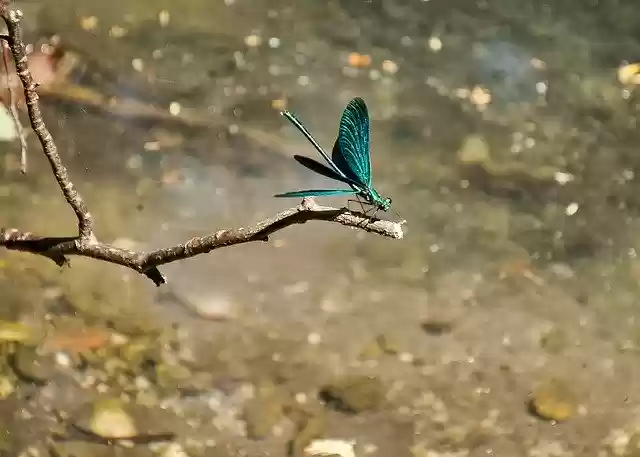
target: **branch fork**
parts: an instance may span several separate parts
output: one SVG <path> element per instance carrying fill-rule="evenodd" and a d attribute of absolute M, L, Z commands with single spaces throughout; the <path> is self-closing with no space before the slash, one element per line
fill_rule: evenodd
<path fill-rule="evenodd" d="M 220 248 L 257 241 L 268 241 L 270 235 L 289 226 L 315 220 L 335 223 L 399 240 L 403 237 L 402 226 L 406 221 L 394 222 L 371 218 L 361 212 L 352 212 L 347 209 L 320 206 L 311 198 L 305 198 L 299 206 L 285 210 L 250 227 L 233 229 L 222 229 L 210 234 L 193 238 L 181 244 L 148 252 L 138 252 L 120 248 L 99 241 L 93 231 L 94 220 L 83 198 L 70 179 L 54 141 L 42 118 L 36 84 L 29 70 L 26 49 L 22 36 L 20 24 L 23 15 L 20 10 L 8 8 L 5 2 L 0 7 L 0 15 L 7 25 L 8 34 L 0 37 L 7 42 L 14 60 L 16 71 L 23 87 L 30 124 L 37 137 L 63 195 L 77 217 L 78 235 L 70 237 L 43 237 L 13 228 L 0 228 L 0 246 L 7 249 L 29 252 L 47 257 L 60 266 L 68 264 L 67 256 L 75 255 L 92 258 L 127 267 L 147 276 L 158 286 L 166 283 L 166 278 L 157 268 L 162 265 L 213 251 Z"/>

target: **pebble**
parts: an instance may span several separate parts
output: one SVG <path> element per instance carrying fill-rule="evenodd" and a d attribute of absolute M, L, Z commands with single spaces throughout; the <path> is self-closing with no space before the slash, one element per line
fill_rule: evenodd
<path fill-rule="evenodd" d="M 556 379 L 551 379 L 542 382 L 534 391 L 531 406 L 537 415 L 543 419 L 557 421 L 563 421 L 572 417 L 577 411 L 577 403 L 576 398 L 565 383 Z"/>
<path fill-rule="evenodd" d="M 383 385 L 378 378 L 361 375 L 348 375 L 328 384 L 321 389 L 321 396 L 326 403 L 336 409 L 347 412 L 358 413 L 377 408 L 383 401 L 385 397 L 385 393 Z"/>
<path fill-rule="evenodd" d="M 96 403 L 90 421 L 89 425 L 91 432 L 98 436 L 109 439 L 117 439 L 130 438 L 137 435 L 137 430 L 133 420 L 117 400 L 109 400 Z"/>
<path fill-rule="evenodd" d="M 319 439 L 311 442 L 304 450 L 307 457 L 316 456 L 327 456 L 350 457 L 356 457 L 354 448 L 355 446 L 355 441 L 349 441 L 338 439 Z"/>

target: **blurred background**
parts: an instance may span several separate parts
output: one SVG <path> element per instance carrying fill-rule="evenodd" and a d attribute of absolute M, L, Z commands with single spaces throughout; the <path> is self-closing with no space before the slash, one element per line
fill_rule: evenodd
<path fill-rule="evenodd" d="M 271 198 L 274 193 L 331 184 L 292 161 L 292 154 L 318 155 L 278 111 L 292 109 L 328 150 L 334 143 L 341 111 L 353 96 L 364 97 L 370 109 L 374 184 L 407 222 L 404 240 L 396 241 L 320 222 L 287 228 L 265 243 L 228 248 L 161 268 L 170 282 L 158 289 L 146 278 L 116 266 L 76 257 L 62 270 L 46 259 L 16 252 L 0 252 L 0 416 L 0 456 L 267 456 L 348 455 L 383 457 L 493 456 L 632 456 L 640 453 L 640 353 L 638 230 L 640 223 L 638 100 L 640 37 L 636 23 L 640 6 L 631 0 L 545 2 L 506 0 L 347 0 L 314 1 L 208 0 L 22 1 L 24 38 L 31 45 L 30 66 L 38 82 L 44 116 L 74 181 L 90 207 L 100 240 L 141 250 L 167 246 L 222 228 L 246 226 L 300 202 Z M 58 189 L 33 133 L 28 132 L 29 173 L 19 173 L 20 148 L 14 123 L 5 108 L 0 115 L 1 224 L 46 235 L 74 235 L 76 222 Z M 2 102 L 21 92 L 14 78 L 4 78 Z M 343 205 L 345 199 L 327 198 L 320 203 Z"/>

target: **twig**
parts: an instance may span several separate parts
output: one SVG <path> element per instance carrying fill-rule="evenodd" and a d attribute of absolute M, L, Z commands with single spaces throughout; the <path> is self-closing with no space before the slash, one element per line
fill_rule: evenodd
<path fill-rule="evenodd" d="M 16 98 L 14 92 L 13 82 L 11 81 L 13 72 L 9 60 L 10 49 L 7 42 L 3 40 L 2 45 L 2 51 L 8 97 L 9 107 L 19 139 L 21 148 L 20 163 L 20 170 L 24 175 L 27 171 L 27 143 L 24 129 L 20 120 L 16 102 Z"/>
<path fill-rule="evenodd" d="M 66 200 L 75 212 L 78 222 L 78 235 L 73 237 L 42 237 L 35 234 L 14 229 L 0 228 L 0 247 L 42 255 L 54 261 L 59 267 L 68 263 L 66 256 L 77 255 L 105 261 L 127 267 L 147 276 L 158 286 L 165 283 L 166 279 L 157 268 L 162 265 L 222 248 L 255 241 L 267 241 L 271 234 L 294 224 L 299 224 L 314 220 L 331 222 L 396 239 L 403 238 L 402 222 L 395 222 L 373 219 L 364 214 L 337 208 L 318 206 L 312 198 L 304 198 L 300 206 L 278 213 L 275 217 L 259 222 L 253 227 L 233 229 L 223 229 L 205 236 L 193 238 L 182 244 L 149 252 L 136 252 L 99 242 L 92 232 L 93 220 L 83 199 L 73 185 L 63 164 L 53 139 L 46 127 L 39 108 L 37 86 L 28 70 L 26 50 L 21 37 L 20 21 L 22 17 L 22 11 L 7 8 L 5 0 L 0 0 L 0 14 L 8 26 L 8 35 L 0 37 L 8 43 L 14 59 L 17 73 L 23 86 L 31 127 L 35 132 Z"/>
<path fill-rule="evenodd" d="M 17 74 L 23 86 L 26 104 L 31 125 L 39 140 L 57 181 L 67 202 L 75 212 L 78 222 L 79 236 L 75 243 L 90 243 L 95 241 L 92 229 L 93 219 L 83 199 L 69 178 L 67 170 L 62 162 L 56 145 L 42 118 L 38 100 L 37 86 L 29 70 L 25 45 L 22 39 L 20 24 L 23 14 L 21 10 L 2 8 L 2 16 L 8 28 L 8 36 L 3 37 L 8 43 L 13 56 Z"/>
<path fill-rule="evenodd" d="M 158 286 L 165 283 L 167 279 L 157 270 L 158 266 L 210 252 L 217 249 L 257 241 L 267 241 L 270 235 L 289 226 L 314 220 L 331 222 L 396 239 L 403 238 L 402 222 L 395 222 L 371 219 L 364 214 L 331 207 L 318 206 L 312 198 L 305 198 L 300 206 L 283 211 L 272 218 L 262 221 L 251 227 L 234 229 L 222 229 L 205 236 L 193 238 L 184 243 L 171 247 L 163 248 L 148 252 L 136 252 L 101 243 L 76 243 L 74 238 L 56 238 L 42 237 L 12 229 L 0 229 L 0 245 L 8 249 L 30 252 L 48 257 L 61 266 L 65 264 L 67 255 L 76 255 L 97 259 L 127 267 L 146 275 Z"/>

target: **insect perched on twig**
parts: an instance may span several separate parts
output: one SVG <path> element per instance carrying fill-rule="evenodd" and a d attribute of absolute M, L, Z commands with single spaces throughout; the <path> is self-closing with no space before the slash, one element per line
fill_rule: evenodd
<path fill-rule="evenodd" d="M 328 163 L 329 167 L 315 160 L 305 156 L 294 155 L 294 159 L 307 168 L 321 175 L 349 185 L 351 189 L 317 189 L 294 191 L 275 195 L 275 197 L 306 197 L 340 195 L 355 195 L 363 199 L 365 203 L 375 208 L 376 212 L 380 210 L 389 211 L 392 199 L 381 196 L 372 186 L 371 164 L 369 142 L 370 124 L 367 106 L 362 98 L 355 98 L 348 103 L 341 116 L 338 136 L 334 145 L 331 157 L 327 154 L 303 124 L 293 113 L 285 110 L 281 113 L 303 134 Z"/>

